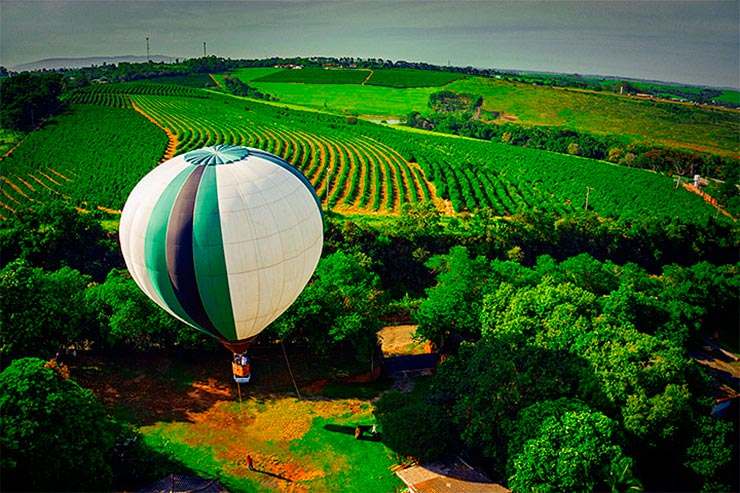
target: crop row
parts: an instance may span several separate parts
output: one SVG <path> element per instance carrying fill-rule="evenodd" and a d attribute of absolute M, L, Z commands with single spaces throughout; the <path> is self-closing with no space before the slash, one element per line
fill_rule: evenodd
<path fill-rule="evenodd" d="M 245 111 L 233 104 L 215 104 L 211 101 L 202 101 L 142 96 L 132 96 L 134 105 L 177 137 L 177 153 L 207 146 L 222 144 L 242 145 L 260 148 L 284 158 L 303 172 L 314 186 L 318 195 L 332 207 L 337 209 L 393 213 L 398 212 L 404 203 L 433 198 L 431 190 L 420 168 L 383 143 L 374 139 L 317 127 L 302 129 L 292 125 L 287 125 L 254 111 Z"/>
<path fill-rule="evenodd" d="M 116 93 L 96 91 L 77 91 L 70 97 L 69 101 L 74 104 L 86 104 L 108 106 L 123 108 L 131 108 L 131 103 L 129 95 L 121 93 Z"/>
<path fill-rule="evenodd" d="M 196 88 L 173 84 L 158 83 L 146 81 L 139 82 L 95 84 L 79 89 L 74 92 L 73 97 L 78 95 L 101 94 L 120 94 L 143 95 L 195 98 L 206 98 L 207 94 Z"/>

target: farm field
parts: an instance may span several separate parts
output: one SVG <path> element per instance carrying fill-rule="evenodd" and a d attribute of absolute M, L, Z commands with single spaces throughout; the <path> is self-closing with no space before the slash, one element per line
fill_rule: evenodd
<path fill-rule="evenodd" d="M 265 75 L 258 79 L 252 79 L 256 82 L 291 83 L 320 84 L 362 84 L 371 74 L 371 70 L 359 69 L 328 68 L 314 67 L 307 67 L 302 69 L 283 69 L 275 71 Z"/>
<path fill-rule="evenodd" d="M 268 68 L 248 68 L 232 71 L 231 75 L 244 81 L 262 91 L 278 97 L 281 103 L 288 103 L 340 114 L 348 113 L 376 121 L 385 120 L 402 120 L 410 111 L 425 109 L 430 94 L 439 90 L 442 86 L 460 78 L 460 74 L 444 72 L 429 72 L 402 69 L 384 70 L 359 70 L 353 72 L 365 74 L 364 77 L 355 76 L 356 80 L 340 78 L 343 73 L 354 73 L 350 71 L 313 69 L 296 70 Z M 213 74 L 217 81 L 223 82 L 223 74 Z M 323 76 L 318 83 L 314 72 L 318 72 Z"/>
<path fill-rule="evenodd" d="M 278 96 L 282 103 L 299 104 L 307 107 L 340 114 L 350 113 L 374 120 L 403 120 L 412 110 L 424 114 L 430 111 L 427 104 L 430 94 L 439 90 L 442 85 L 449 90 L 483 95 L 483 110 L 502 113 L 502 121 L 512 121 L 524 125 L 560 126 L 587 133 L 617 135 L 627 142 L 642 142 L 732 156 L 740 155 L 740 144 L 737 139 L 740 126 L 737 110 L 732 110 L 653 101 L 607 93 L 537 86 L 529 84 L 477 77 L 461 77 L 457 74 L 439 72 L 439 86 L 398 88 L 382 87 L 369 87 L 375 74 L 364 84 L 294 84 L 268 82 L 275 70 L 290 71 L 282 69 L 241 69 L 233 74 L 249 82 L 262 91 Z M 389 77 L 398 71 L 378 71 L 378 77 L 387 72 Z M 291 80 L 300 80 L 300 69 L 293 75 Z"/>
<path fill-rule="evenodd" d="M 141 115 L 131 110 L 111 106 L 79 105 L 69 112 L 56 117 L 39 130 L 28 135 L 24 142 L 2 161 L 0 175 L 2 182 L 1 215 L 25 207 L 31 202 L 65 199 L 85 208 L 98 206 L 120 210 L 132 185 L 157 164 L 168 146 L 165 132 L 153 125 Z"/>
<path fill-rule="evenodd" d="M 47 173 L 48 166 L 70 179 L 64 182 L 56 181 L 44 187 L 71 198 L 118 210 L 135 182 L 158 159 L 209 145 L 227 144 L 257 147 L 279 155 L 300 169 L 313 185 L 322 201 L 339 213 L 398 214 L 404 204 L 434 199 L 441 210 L 460 212 L 485 207 L 502 216 L 536 208 L 559 215 L 585 208 L 586 191 L 590 191 L 589 209 L 610 217 L 636 217 L 644 214 L 704 221 L 716 212 L 698 196 L 676 188 L 673 179 L 646 171 L 616 166 L 597 161 L 476 140 L 412 132 L 364 122 L 348 123 L 342 117 L 296 110 L 203 91 L 178 93 L 165 86 L 135 84 L 109 85 L 104 91 L 83 91 L 74 96 L 70 124 L 74 130 L 63 134 L 65 149 L 86 149 L 91 142 L 107 140 L 106 132 L 116 133 L 123 144 L 132 145 L 127 135 L 148 134 L 160 144 L 137 146 L 137 153 L 149 148 L 150 157 L 132 155 L 133 164 L 113 180 L 81 164 L 92 158 L 68 155 L 62 172 L 34 155 L 56 156 L 61 125 L 41 129 L 23 152 L 15 153 L 4 162 L 3 180 L 11 186 L 5 197 L 6 208 L 34 198 L 37 191 L 30 183 L 44 181 L 33 173 Z M 147 128 L 126 134 L 121 127 L 107 127 L 102 124 L 113 120 L 118 111 Z M 75 173 L 86 178 L 78 182 L 67 176 Z M 76 125 L 75 114 L 86 124 Z"/>

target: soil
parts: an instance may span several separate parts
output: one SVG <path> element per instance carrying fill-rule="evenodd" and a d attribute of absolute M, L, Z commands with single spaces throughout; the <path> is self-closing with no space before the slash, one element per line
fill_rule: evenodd
<path fill-rule="evenodd" d="M 398 325 L 385 327 L 378 332 L 378 338 L 381 343 L 382 354 L 386 357 L 413 354 L 419 354 L 423 352 L 422 348 L 423 344 L 414 339 L 416 329 L 417 325 Z"/>

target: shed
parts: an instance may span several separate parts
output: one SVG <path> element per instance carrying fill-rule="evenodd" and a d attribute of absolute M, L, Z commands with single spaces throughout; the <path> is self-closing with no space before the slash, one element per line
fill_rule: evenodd
<path fill-rule="evenodd" d="M 410 492 L 416 493 L 512 493 L 508 489 L 490 479 L 482 473 L 469 465 L 459 457 L 453 457 L 448 459 L 416 465 L 400 470 L 395 473 L 407 486 Z"/>

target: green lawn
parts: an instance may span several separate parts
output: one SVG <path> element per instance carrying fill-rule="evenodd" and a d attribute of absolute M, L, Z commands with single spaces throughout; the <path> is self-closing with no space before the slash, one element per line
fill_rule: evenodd
<path fill-rule="evenodd" d="M 292 491 L 319 492 L 334 491 L 368 493 L 395 492 L 403 483 L 391 473 L 390 467 L 397 463 L 395 454 L 368 433 L 356 441 L 353 433 L 356 425 L 371 425 L 374 421 L 371 404 L 367 400 L 350 398 L 326 400 L 307 397 L 302 400 L 286 395 L 247 397 L 243 402 L 221 401 L 203 414 L 192 413 L 190 421 L 160 422 L 140 428 L 148 444 L 175 459 L 198 474 L 208 477 L 217 477 L 231 492 Z M 246 463 L 247 454 L 253 459 L 255 471 L 248 470 Z"/>

